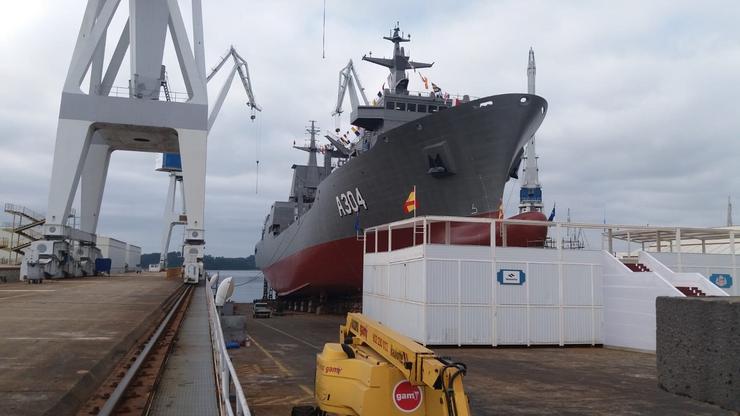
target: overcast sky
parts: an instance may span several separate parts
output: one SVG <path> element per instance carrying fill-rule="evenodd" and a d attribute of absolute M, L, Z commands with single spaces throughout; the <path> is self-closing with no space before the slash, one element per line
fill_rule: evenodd
<path fill-rule="evenodd" d="M 307 154 L 291 149 L 294 139 L 302 143 L 308 119 L 315 119 L 324 131 L 335 127 L 330 113 L 336 100 L 337 71 L 352 57 L 369 96 L 375 95 L 387 76 L 385 69 L 360 61 L 363 53 L 389 57 L 391 43 L 381 39 L 398 20 L 403 31 L 413 35 L 408 50 L 416 61 L 436 62 L 425 74 L 446 91 L 477 96 L 526 91 L 527 50 L 533 45 L 537 62 L 537 93 L 549 101 L 549 112 L 537 135 L 540 173 L 547 212 L 557 202 L 557 219 L 564 219 L 567 206 L 574 221 L 640 224 L 702 226 L 724 226 L 728 193 L 740 197 L 740 101 L 740 3 L 736 1 L 470 1 L 326 1 L 326 59 L 322 59 L 322 0 L 281 1 L 203 0 L 207 65 L 214 66 L 231 43 L 248 60 L 257 102 L 265 109 L 251 122 L 242 86 L 236 81 L 209 138 L 206 219 L 208 254 L 243 257 L 252 253 L 271 202 L 287 199 L 293 163 L 305 163 Z M 4 12 L 0 16 L 0 141 L 0 202 L 20 203 L 45 213 L 61 91 L 85 5 L 84 0 L 1 0 Z M 112 157 L 100 218 L 99 233 L 143 246 L 143 252 L 159 251 L 161 222 L 168 175 L 154 171 L 154 153 L 115 152 Z M 508 216 L 516 213 L 519 184 L 510 181 L 503 196 Z M 173 90 L 183 91 L 172 49 L 165 53 Z M 212 101 L 224 79 L 216 77 L 208 89 Z M 109 42 L 117 38 L 123 19 L 119 17 L 113 24 Z M 115 84 L 125 86 L 129 76 L 126 62 Z M 412 74 L 412 89 L 422 89 L 418 76 Z M 127 0 L 123 0 L 118 12 L 127 12 Z M 180 1 L 186 11 L 191 2 Z"/>

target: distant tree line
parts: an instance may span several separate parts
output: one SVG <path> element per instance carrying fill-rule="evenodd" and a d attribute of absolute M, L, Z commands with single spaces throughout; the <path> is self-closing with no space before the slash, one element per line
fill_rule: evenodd
<path fill-rule="evenodd" d="M 256 269 L 255 263 L 253 254 L 247 257 L 217 257 L 206 255 L 204 258 L 204 265 L 207 270 L 252 270 Z M 141 254 L 141 267 L 146 268 L 151 264 L 159 264 L 160 253 L 155 253 Z M 180 252 L 169 252 L 167 258 L 168 267 L 180 267 L 183 263 L 183 259 Z"/>

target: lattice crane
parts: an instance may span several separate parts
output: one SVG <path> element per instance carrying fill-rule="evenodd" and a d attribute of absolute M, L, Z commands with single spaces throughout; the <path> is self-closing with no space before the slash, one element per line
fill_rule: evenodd
<path fill-rule="evenodd" d="M 367 106 L 369 104 L 360 80 L 354 68 L 353 61 L 350 59 L 347 65 L 340 70 L 338 84 L 338 96 L 336 105 L 334 111 L 332 112 L 332 116 L 337 116 L 343 112 L 342 108 L 344 97 L 349 89 L 350 101 L 353 109 L 358 107 L 359 103 L 358 96 L 358 92 L 362 99 L 363 105 Z"/>
<path fill-rule="evenodd" d="M 232 45 L 227 52 L 221 59 L 217 65 L 211 70 L 206 79 L 208 83 L 222 68 L 227 62 L 232 57 L 234 64 L 224 84 L 221 89 L 217 98 L 209 115 L 208 124 L 208 129 L 210 130 L 216 119 L 231 86 L 235 74 L 238 73 L 248 98 L 247 106 L 251 108 L 251 119 L 254 120 L 256 116 L 256 111 L 261 111 L 262 109 L 256 102 L 252 88 L 247 61 L 239 55 L 239 54 Z"/>

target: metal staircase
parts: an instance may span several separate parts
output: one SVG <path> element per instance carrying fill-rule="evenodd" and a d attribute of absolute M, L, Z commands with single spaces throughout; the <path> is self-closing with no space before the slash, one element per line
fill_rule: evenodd
<path fill-rule="evenodd" d="M 34 228 L 42 226 L 45 222 L 45 216 L 24 206 L 8 203 L 6 203 L 4 209 L 6 213 L 11 214 L 14 218 L 11 226 L 7 230 L 12 234 L 9 242 L 4 245 L 0 242 L 0 249 L 19 254 L 25 254 L 24 250 L 30 246 L 32 242 L 42 239 L 43 235 Z"/>
<path fill-rule="evenodd" d="M 641 263 L 634 263 L 624 262 L 625 266 L 629 268 L 631 271 L 636 272 L 651 272 L 651 271 L 648 267 Z"/>
<path fill-rule="evenodd" d="M 700 289 L 696 287 L 680 286 L 674 286 L 687 297 L 701 297 L 706 296 L 706 293 Z"/>

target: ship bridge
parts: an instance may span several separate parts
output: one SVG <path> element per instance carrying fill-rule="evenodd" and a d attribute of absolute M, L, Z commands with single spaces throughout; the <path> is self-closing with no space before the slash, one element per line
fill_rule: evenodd
<path fill-rule="evenodd" d="M 352 110 L 350 116 L 351 124 L 373 131 L 388 130 L 392 128 L 431 114 L 448 109 L 456 102 L 466 102 L 470 100 L 469 96 L 442 98 L 433 93 L 404 91 L 404 93 L 395 93 L 388 89 L 383 89 L 383 95 L 376 105 L 360 106 Z"/>

